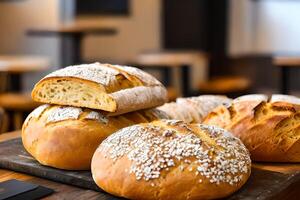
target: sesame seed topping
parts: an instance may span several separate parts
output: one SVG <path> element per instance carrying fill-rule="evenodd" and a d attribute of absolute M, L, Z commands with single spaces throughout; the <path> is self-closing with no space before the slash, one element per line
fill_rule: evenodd
<path fill-rule="evenodd" d="M 122 129 L 107 138 L 100 146 L 97 150 L 105 153 L 103 154 L 115 161 L 125 155 L 131 162 L 129 173 L 134 174 L 137 180 L 147 180 L 159 178 L 162 171 L 171 171 L 178 167 L 182 172 L 184 169 L 184 165 L 187 166 L 188 172 L 200 175 L 212 183 L 221 184 L 219 183 L 224 182 L 232 185 L 238 183 L 242 180 L 243 174 L 247 174 L 251 163 L 248 151 L 240 141 L 225 130 L 215 127 L 204 125 L 188 125 L 181 121 L 173 120 L 161 120 L 159 124 L 153 123 L 136 125 Z M 185 126 L 190 130 L 183 131 L 181 125 Z M 172 125 L 171 137 L 169 132 L 170 128 Z M 204 134 L 210 137 L 199 137 Z"/>

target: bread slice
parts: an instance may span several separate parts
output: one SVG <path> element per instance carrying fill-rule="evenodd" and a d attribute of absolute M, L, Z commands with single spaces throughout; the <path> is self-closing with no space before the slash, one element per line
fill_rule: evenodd
<path fill-rule="evenodd" d="M 45 77 L 36 84 L 32 92 L 32 98 L 36 101 L 46 103 L 82 107 L 107 111 L 114 113 L 111 115 L 116 115 L 142 109 L 149 108 L 161 105 L 167 101 L 167 93 L 165 88 L 159 81 L 149 74 L 139 69 L 131 67 L 96 63 L 71 66 L 53 72 Z"/>

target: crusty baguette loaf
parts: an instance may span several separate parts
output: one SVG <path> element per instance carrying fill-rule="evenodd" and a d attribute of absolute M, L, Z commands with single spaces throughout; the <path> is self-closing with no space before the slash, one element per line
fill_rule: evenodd
<path fill-rule="evenodd" d="M 249 152 L 239 139 L 234 137 L 228 132 L 220 128 L 198 124 L 189 124 L 176 120 L 163 120 L 133 126 L 122 129 L 108 137 L 99 147 L 94 154 L 92 161 L 92 175 L 97 185 L 104 190 L 112 194 L 131 199 L 146 200 L 175 200 L 188 199 L 190 200 L 223 198 L 238 190 L 247 180 L 250 174 L 251 168 L 251 163 Z"/>
<path fill-rule="evenodd" d="M 161 106 L 157 108 L 167 113 L 172 119 L 176 119 L 184 121 L 188 123 L 201 123 L 204 117 L 211 111 L 215 108 L 220 105 L 228 105 L 231 103 L 231 99 L 227 98 L 226 96 L 216 95 L 203 95 L 196 97 L 182 98 L 178 98 L 177 97 L 176 102 L 167 103 L 162 106 Z"/>
<path fill-rule="evenodd" d="M 110 115 L 116 115 L 133 111 L 143 109 L 159 106 L 166 102 L 167 98 L 167 94 L 166 90 L 161 83 L 149 74 L 139 69 L 132 67 L 97 63 L 87 64 L 67 67 L 49 74 L 36 84 L 32 92 L 32 98 L 36 101 L 44 103 L 82 107 L 107 111 L 113 113 Z"/>
<path fill-rule="evenodd" d="M 155 109 L 143 110 L 129 113 L 113 117 L 104 116 L 101 112 L 84 108 L 58 106 L 46 104 L 34 110 L 27 118 L 23 125 L 22 132 L 22 139 L 25 149 L 42 164 L 62 169 L 75 170 L 86 170 L 90 169 L 90 164 L 93 153 L 102 140 L 103 140 L 112 133 L 124 127 L 139 123 L 147 122 L 166 117 L 162 112 Z"/>
<path fill-rule="evenodd" d="M 216 125 L 232 132 L 236 136 L 240 138 L 249 150 L 251 155 L 252 160 L 257 161 L 286 162 L 300 162 L 300 99 L 296 97 L 285 95 L 273 95 L 269 101 L 267 95 L 246 95 L 233 100 L 232 105 L 228 107 L 224 106 L 220 106 L 217 108 L 206 117 L 204 121 L 205 124 Z"/>

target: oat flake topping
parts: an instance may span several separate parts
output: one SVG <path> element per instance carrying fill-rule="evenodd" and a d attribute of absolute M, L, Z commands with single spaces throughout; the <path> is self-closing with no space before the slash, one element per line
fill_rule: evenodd
<path fill-rule="evenodd" d="M 218 128 L 205 125 L 197 125 L 193 127 L 199 129 L 197 132 L 205 132 L 212 141 L 208 142 L 207 138 L 200 139 L 192 129 L 192 126 L 186 124 L 181 121 L 173 120 L 161 120 L 166 126 L 145 125 L 136 125 L 122 129 L 109 137 L 99 146 L 98 151 L 104 152 L 106 157 L 116 160 L 121 157 L 126 156 L 132 162 L 129 172 L 134 174 L 137 180 L 143 179 L 147 181 L 151 179 L 159 178 L 162 171 L 167 171 L 177 167 L 182 171 L 187 170 L 199 177 L 199 184 L 203 181 L 203 176 L 212 183 L 227 183 L 231 185 L 238 183 L 242 180 L 243 174 L 248 172 L 251 161 L 247 150 L 240 140 L 234 137 L 229 133 L 223 129 Z M 181 133 L 184 128 L 185 133 Z M 215 142 L 215 146 L 210 144 Z"/>

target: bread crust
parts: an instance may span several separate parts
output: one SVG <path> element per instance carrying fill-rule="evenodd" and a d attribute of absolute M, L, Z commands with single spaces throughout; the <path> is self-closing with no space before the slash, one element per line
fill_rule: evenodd
<path fill-rule="evenodd" d="M 177 97 L 176 102 L 167 103 L 162 106 L 161 106 L 157 108 L 165 112 L 174 119 L 182 120 L 188 123 L 201 123 L 204 117 L 215 108 L 220 105 L 228 105 L 231 103 L 231 99 L 226 97 L 227 96 L 215 95 L 202 95 L 195 97 L 182 98 L 178 98 Z"/>
<path fill-rule="evenodd" d="M 213 111 L 205 118 L 204 122 L 205 124 L 216 125 L 231 131 L 234 135 L 240 138 L 246 146 L 250 152 L 252 160 L 256 161 L 279 162 L 300 162 L 300 105 L 294 102 L 300 102 L 298 98 L 285 95 L 273 95 L 270 100 L 261 98 L 249 98 L 245 97 L 234 100 L 232 105 L 228 108 L 220 106 Z"/>
<path fill-rule="evenodd" d="M 52 105 L 45 104 L 36 109 L 28 116 L 23 125 L 22 132 L 22 141 L 25 148 L 32 156 L 38 160 L 41 164 L 57 168 L 71 170 L 89 170 L 92 156 L 99 144 L 108 136 L 112 133 L 124 127 L 138 123 L 148 122 L 157 119 L 167 117 L 164 113 L 154 110 L 156 109 L 143 110 L 114 117 L 105 116 L 105 114 L 98 111 L 87 109 L 71 107 Z"/>
<path fill-rule="evenodd" d="M 92 161 L 92 175 L 97 185 L 104 190 L 114 195 L 131 199 L 148 200 L 207 199 L 213 199 L 226 197 L 239 189 L 247 180 L 250 174 L 251 168 L 251 164 L 250 157 L 246 148 L 238 139 L 230 135 L 215 127 L 208 127 L 197 124 L 189 125 L 183 122 L 174 120 L 162 120 L 133 126 L 122 129 L 109 137 L 99 146 L 94 155 Z M 211 157 L 196 157 L 206 151 Z M 223 140 L 223 147 L 219 146 L 219 140 Z M 226 149 L 227 148 L 227 159 L 224 158 Z M 134 132 L 142 130 L 141 134 Z M 224 160 L 218 164 L 218 159 Z M 158 141 L 154 142 L 152 136 Z M 170 137 L 170 143 L 168 143 L 168 137 Z M 187 139 L 189 136 L 191 140 Z"/>
<path fill-rule="evenodd" d="M 159 81 L 149 74 L 139 69 L 131 67 L 106 64 L 95 63 L 91 64 L 80 65 L 67 67 L 53 72 L 45 77 L 36 84 L 32 92 L 32 98 L 37 102 L 72 106 L 103 110 L 109 112 L 113 112 L 112 115 L 117 115 L 141 109 L 151 108 L 161 105 L 167 101 L 167 92 L 164 86 Z"/>

